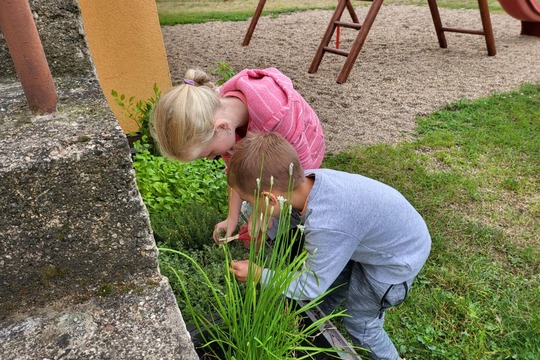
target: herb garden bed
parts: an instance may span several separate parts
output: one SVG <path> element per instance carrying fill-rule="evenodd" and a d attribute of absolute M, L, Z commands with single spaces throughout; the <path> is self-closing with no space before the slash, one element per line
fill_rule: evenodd
<path fill-rule="evenodd" d="M 314 355 L 312 359 L 321 360 L 339 359 L 354 360 L 361 360 L 362 358 L 358 355 L 345 338 L 332 322 L 328 320 L 319 328 L 321 330 L 312 338 L 312 345 L 326 349 L 335 349 L 340 351 L 338 352 L 326 353 L 324 352 Z M 214 348 L 212 351 L 204 347 L 205 342 L 198 329 L 194 324 L 188 324 L 187 327 L 190 334 L 198 356 L 202 360 L 206 360 L 220 358 L 224 358 L 219 356 L 219 350 Z M 305 312 L 305 316 L 303 317 L 301 326 L 308 326 L 324 316 L 317 306 Z M 299 301 L 301 307 L 305 305 L 305 302 Z"/>

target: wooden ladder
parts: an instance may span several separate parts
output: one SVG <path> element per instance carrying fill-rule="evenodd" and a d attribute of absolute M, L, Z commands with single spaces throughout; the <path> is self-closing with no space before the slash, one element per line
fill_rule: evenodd
<path fill-rule="evenodd" d="M 444 27 L 442 24 L 436 0 L 427 0 L 435 27 L 440 47 L 443 48 L 447 48 L 446 38 L 445 37 L 444 32 L 449 32 L 470 34 L 481 35 L 485 37 L 486 44 L 487 48 L 488 56 L 492 56 L 496 55 L 496 49 L 490 16 L 488 4 L 487 0 L 478 0 L 478 4 L 482 23 L 482 30 L 474 30 Z"/>
<path fill-rule="evenodd" d="M 352 23 L 344 22 L 340 20 L 344 10 L 350 3 L 350 0 L 340 0 L 336 9 L 334 12 L 309 69 L 308 73 L 315 73 L 318 69 L 323 57 L 326 52 L 332 53 L 346 57 L 346 60 L 337 78 L 337 83 L 345 83 L 360 52 L 384 0 L 370 0 L 372 4 L 369 9 L 362 25 L 355 16 Z M 474 30 L 444 27 L 441 20 L 436 0 L 427 0 L 434 24 L 440 47 L 446 48 L 447 44 L 444 32 L 453 32 L 482 35 L 485 37 L 489 57 L 496 54 L 495 44 L 488 6 L 487 0 L 478 0 L 483 30 Z M 338 26 L 359 30 L 349 52 L 328 46 L 333 36 L 335 31 Z"/>
<path fill-rule="evenodd" d="M 245 46 L 249 45 L 252 36 L 255 29 L 264 7 L 266 0 L 259 0 L 259 1 L 249 26 L 244 38 L 242 45 Z M 357 23 L 359 22 L 353 7 L 350 0 L 346 0 L 345 5 L 348 10 L 353 21 Z"/>

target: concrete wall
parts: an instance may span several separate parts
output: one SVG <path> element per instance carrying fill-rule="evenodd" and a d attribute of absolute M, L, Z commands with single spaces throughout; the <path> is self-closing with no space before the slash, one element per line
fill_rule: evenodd
<path fill-rule="evenodd" d="M 90 101 L 70 99 L 59 114 L 29 120 L 24 114 L 14 119 L 14 115 L 3 124 L 0 151 L 0 216 L 2 247 L 6 255 L 2 260 L 0 306 L 24 306 L 23 299 L 37 305 L 62 296 L 59 291 L 69 294 L 78 293 L 85 296 L 88 291 L 131 275 L 135 270 L 145 276 L 156 271 L 156 251 L 145 209 L 134 181 L 134 173 L 128 151 L 125 136 L 103 102 L 95 81 L 81 82 Z M 30 121 L 21 123 L 15 119 Z"/>
<path fill-rule="evenodd" d="M 111 39 L 123 37 L 127 45 L 134 38 L 146 36 L 144 26 L 128 34 L 119 26 L 87 39 L 77 0 L 31 0 L 30 3 L 58 93 L 58 112 L 43 116 L 33 117 L 20 84 L 16 79 L 5 44 L 0 37 L 0 190 L 0 356 L 2 360 L 35 359 L 198 359 L 169 283 L 159 272 L 156 247 L 147 213 L 137 188 L 126 136 L 128 129 L 121 126 L 108 105 L 104 92 L 110 94 L 111 87 L 144 100 L 151 93 L 153 84 L 159 79 L 163 91 L 169 82 L 168 67 L 151 67 L 157 60 L 140 55 L 145 61 L 139 64 L 135 50 L 143 47 L 138 43 L 128 51 Z M 101 20 L 121 22 L 130 17 L 130 12 L 139 13 L 155 2 L 94 0 L 95 11 L 112 10 L 108 3 L 119 5 L 117 12 Z M 130 18 L 138 23 L 150 22 L 159 29 L 156 12 L 148 11 L 146 18 Z M 88 30 L 106 27 L 102 21 L 88 26 Z M 91 21 L 98 20 L 103 14 L 87 12 Z M 106 56 L 108 51 L 124 54 L 125 49 L 127 57 Z M 150 76 L 140 77 L 145 62 L 149 64 L 145 70 Z M 160 48 L 155 32 L 149 37 Z M 96 64 L 87 44 L 95 51 Z M 144 89 L 144 94 L 137 93 L 137 89 Z M 148 45 L 144 51 L 154 51 Z"/>
<path fill-rule="evenodd" d="M 157 251 L 147 213 L 137 188 L 126 137 L 107 105 L 95 78 L 63 78 L 58 87 L 60 102 L 58 113 L 33 117 L 21 98 L 22 90 L 18 83 L 0 83 L 0 101 L 5 111 L 0 113 L 0 254 L 0 356 L 3 360 L 12 359 L 197 359 L 195 352 L 168 281 L 160 275 L 157 262 Z"/>
<path fill-rule="evenodd" d="M 30 4 L 38 30 L 53 77 L 58 77 L 72 75 L 76 76 L 93 74 L 93 67 L 81 24 L 80 13 L 77 0 L 29 0 Z M 6 44 L 0 32 L 0 78 L 6 78 L 16 79 L 16 74 Z"/>

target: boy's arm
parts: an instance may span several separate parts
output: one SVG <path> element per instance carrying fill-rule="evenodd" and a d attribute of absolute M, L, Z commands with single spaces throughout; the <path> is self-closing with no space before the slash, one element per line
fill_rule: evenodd
<path fill-rule="evenodd" d="M 287 290 L 285 296 L 299 300 L 312 299 L 322 294 L 330 288 L 335 280 L 350 260 L 352 255 L 358 246 L 358 240 L 343 233 L 322 229 L 324 230 L 316 230 L 306 231 L 305 245 L 304 246 L 308 253 L 304 271 L 293 281 Z M 264 286 L 274 273 L 271 269 L 262 269 L 261 280 L 261 285 Z"/>

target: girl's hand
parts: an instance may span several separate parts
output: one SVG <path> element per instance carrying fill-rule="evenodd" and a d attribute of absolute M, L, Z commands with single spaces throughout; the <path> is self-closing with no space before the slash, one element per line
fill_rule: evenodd
<path fill-rule="evenodd" d="M 262 268 L 255 264 L 251 264 L 249 260 L 243 260 L 241 261 L 231 261 L 230 271 L 234 274 L 236 278 L 239 282 L 246 283 L 248 279 L 248 275 L 249 267 L 251 266 L 254 273 L 254 280 L 258 283 L 262 274 Z"/>
<path fill-rule="evenodd" d="M 254 225 L 253 222 L 253 217 L 249 216 L 251 217 L 248 219 L 247 229 L 247 233 L 251 236 L 252 232 L 252 227 L 255 226 L 255 235 L 256 233 L 255 239 L 250 238 L 249 240 L 243 240 L 243 247 L 249 249 L 252 241 L 256 242 L 256 249 L 257 253 L 259 251 L 262 244 L 263 237 L 262 230 L 260 224 L 261 223 L 257 221 Z M 271 218 L 270 217 L 268 227 L 271 227 L 273 219 Z"/>
<path fill-rule="evenodd" d="M 217 242 L 219 238 L 228 237 L 230 237 L 235 229 L 237 225 L 237 221 L 234 223 L 228 218 L 215 225 L 215 227 L 213 233 L 213 238 L 215 242 Z"/>

